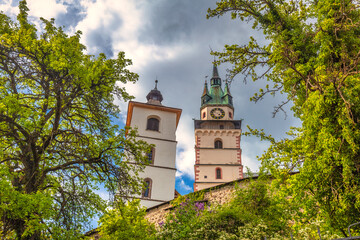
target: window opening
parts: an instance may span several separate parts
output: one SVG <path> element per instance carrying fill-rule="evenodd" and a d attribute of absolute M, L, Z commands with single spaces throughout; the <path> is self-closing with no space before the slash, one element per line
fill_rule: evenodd
<path fill-rule="evenodd" d="M 151 190 L 151 179 L 145 179 L 145 187 L 143 191 L 142 197 L 146 198 L 150 198 Z"/>
<path fill-rule="evenodd" d="M 214 146 L 215 144 L 215 149 L 219 149 L 223 148 L 222 143 L 222 141 L 220 140 L 216 140 Z"/>
<path fill-rule="evenodd" d="M 221 168 L 216 168 L 216 179 L 222 179 Z"/>
<path fill-rule="evenodd" d="M 147 121 L 147 128 L 145 129 L 155 131 L 159 131 L 159 120 L 155 118 L 149 118 Z"/>
<path fill-rule="evenodd" d="M 154 163 L 155 153 L 155 148 L 152 148 L 150 152 L 147 154 L 148 162 L 149 164 L 153 164 Z"/>

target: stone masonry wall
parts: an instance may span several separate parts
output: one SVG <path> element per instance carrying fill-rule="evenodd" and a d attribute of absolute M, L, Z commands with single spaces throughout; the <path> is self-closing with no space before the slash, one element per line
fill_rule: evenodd
<path fill-rule="evenodd" d="M 222 205 L 228 202 L 232 199 L 235 189 L 236 183 L 241 187 L 247 183 L 246 179 L 242 179 L 227 183 L 206 189 L 201 190 L 198 192 L 204 192 L 204 200 L 207 200 L 211 206 L 220 204 Z M 166 202 L 156 207 L 149 208 L 145 217 L 149 222 L 154 223 L 158 227 L 159 223 L 165 221 L 167 215 L 172 207 L 170 202 Z M 191 195 L 192 193 L 187 194 Z"/>

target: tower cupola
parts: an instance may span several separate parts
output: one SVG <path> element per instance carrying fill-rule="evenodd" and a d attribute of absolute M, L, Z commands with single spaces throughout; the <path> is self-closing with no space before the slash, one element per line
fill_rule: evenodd
<path fill-rule="evenodd" d="M 157 86 L 158 80 L 155 80 L 155 88 L 150 91 L 146 97 L 148 101 L 147 102 L 147 103 L 152 104 L 158 105 L 162 105 L 161 103 L 163 99 L 161 92 L 157 89 Z"/>

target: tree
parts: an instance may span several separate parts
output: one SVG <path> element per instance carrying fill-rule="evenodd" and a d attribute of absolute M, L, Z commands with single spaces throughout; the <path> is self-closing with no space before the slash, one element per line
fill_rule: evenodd
<path fill-rule="evenodd" d="M 100 232 L 99 233 L 102 239 L 134 240 L 155 239 L 155 229 L 154 225 L 149 223 L 145 218 L 146 213 L 145 208 L 140 206 L 140 200 L 135 199 L 126 203 L 119 201 L 115 204 L 113 209 L 109 210 L 101 217 L 100 221 L 101 225 L 99 228 Z"/>
<path fill-rule="evenodd" d="M 41 19 L 44 27 L 39 34 L 34 25 L 28 21 L 26 1 L 19 2 L 20 12 L 15 23 L 5 15 L 0 13 L 0 177 L 0 233 L 2 238 L 19 239 L 75 239 L 83 232 L 90 222 L 92 217 L 105 209 L 105 203 L 94 191 L 98 185 L 103 183 L 107 189 L 122 196 L 126 196 L 139 190 L 138 178 L 134 175 L 142 168 L 142 164 L 146 162 L 145 153 L 149 148 L 145 142 L 135 140 L 135 133 L 132 129 L 120 130 L 110 120 L 117 117 L 119 110 L 113 102 L 115 96 L 126 100 L 132 99 L 124 89 L 117 86 L 117 82 L 135 82 L 139 76 L 125 68 L 132 63 L 120 52 L 116 59 L 107 59 L 103 53 L 97 57 L 85 54 L 85 46 L 80 43 L 80 31 L 72 36 L 66 35 L 62 28 L 54 27 L 54 20 Z M 129 158 L 137 164 L 126 164 Z"/>
<path fill-rule="evenodd" d="M 273 0 L 223 0 L 218 2 L 216 8 L 208 11 L 208 17 L 220 16 L 230 11 L 233 19 L 251 22 L 254 29 L 261 30 L 267 40 L 262 45 L 253 36 L 247 45 L 226 45 L 224 52 L 214 53 L 220 58 L 218 62 L 231 62 L 234 67 L 230 72 L 233 77 L 240 73 L 251 76 L 254 81 L 265 78 L 272 86 L 267 85 L 251 98 L 255 101 L 261 100 L 265 95 L 280 92 L 287 96 L 287 100 L 275 108 L 275 113 L 281 110 L 283 105 L 290 101 L 293 103 L 292 111 L 302 122 L 302 127 L 290 130 L 288 138 L 278 141 L 260 131 L 250 129 L 254 133 L 272 142 L 270 148 L 261 158 L 263 167 L 270 171 L 293 199 L 302 204 L 303 211 L 299 213 L 299 221 L 306 222 L 319 218 L 330 228 L 347 236 L 346 227 L 350 224 L 358 221 L 360 217 L 360 128 L 360 92 L 359 75 L 360 47 L 359 2 L 349 0 L 295 0 L 291 1 Z M 299 174 L 289 175 L 293 170 L 300 170 Z"/>

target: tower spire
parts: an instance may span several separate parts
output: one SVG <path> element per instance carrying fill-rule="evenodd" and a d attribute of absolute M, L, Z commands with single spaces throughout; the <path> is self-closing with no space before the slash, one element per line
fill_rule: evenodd
<path fill-rule="evenodd" d="M 213 74 L 212 78 L 219 78 L 218 70 L 216 65 L 214 63 L 213 66 Z"/>
<path fill-rule="evenodd" d="M 230 90 L 228 84 L 228 80 L 226 80 L 225 85 L 224 92 L 224 96 L 228 94 L 231 95 Z"/>
<path fill-rule="evenodd" d="M 209 76 L 206 76 L 205 79 L 204 87 L 203 92 L 201 98 L 201 106 L 202 106 L 208 102 L 211 99 L 210 94 L 208 88 L 207 82 L 206 78 Z"/>
<path fill-rule="evenodd" d="M 207 81 L 205 78 L 204 88 L 202 96 L 207 95 L 208 95 L 208 90 Z"/>
<path fill-rule="evenodd" d="M 213 70 L 212 77 L 210 81 L 211 86 L 217 85 L 215 86 L 221 86 L 221 78 L 219 77 L 218 70 L 216 64 L 213 64 Z"/>

